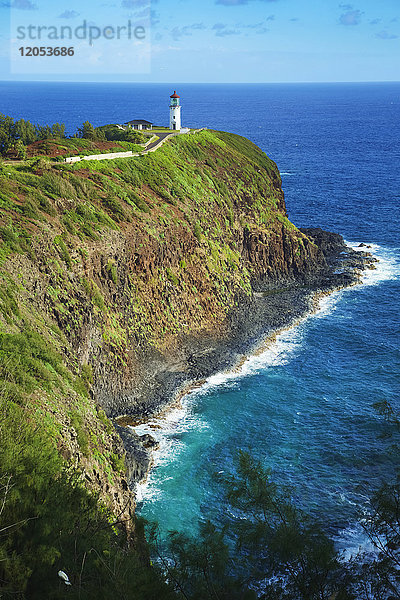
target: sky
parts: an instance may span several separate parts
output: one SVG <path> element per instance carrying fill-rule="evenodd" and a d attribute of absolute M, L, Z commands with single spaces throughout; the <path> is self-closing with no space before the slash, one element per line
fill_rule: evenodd
<path fill-rule="evenodd" d="M 215 82 L 226 83 L 400 81 L 400 0 L 356 0 L 350 4 L 333 0 L 110 0 L 106 1 L 80 0 L 0 0 L 0 80 L 126 81 L 139 82 Z M 50 56 L 27 56 L 29 47 L 37 47 Z M 65 56 L 54 55 L 54 48 L 64 48 Z"/>

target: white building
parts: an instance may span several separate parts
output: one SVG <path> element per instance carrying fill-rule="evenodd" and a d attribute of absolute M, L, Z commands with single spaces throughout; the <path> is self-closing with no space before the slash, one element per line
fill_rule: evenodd
<path fill-rule="evenodd" d="M 153 123 L 146 120 L 140 119 L 135 119 L 125 123 L 124 125 L 130 128 L 132 128 L 136 130 L 145 130 L 152 129 Z"/>
<path fill-rule="evenodd" d="M 175 91 L 170 97 L 170 123 L 169 127 L 173 130 L 181 130 L 181 114 L 180 97 Z"/>

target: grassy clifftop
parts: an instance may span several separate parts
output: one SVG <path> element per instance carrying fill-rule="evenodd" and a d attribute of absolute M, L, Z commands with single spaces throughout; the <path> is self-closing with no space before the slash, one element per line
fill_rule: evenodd
<path fill-rule="evenodd" d="M 181 136 L 153 154 L 136 159 L 86 163 L 82 165 L 50 165 L 41 160 L 31 166 L 3 167 L 0 181 L 2 217 L 1 236 L 3 243 L 0 251 L 4 259 L 15 251 L 36 265 L 45 280 L 48 307 L 66 335 L 82 330 L 82 305 L 76 306 L 77 299 L 69 290 L 80 291 L 79 301 L 95 307 L 91 310 L 111 344 L 123 345 L 127 333 L 162 347 L 169 336 L 181 331 L 187 319 L 190 331 L 200 331 L 222 321 L 239 288 L 250 294 L 250 280 L 266 275 L 269 267 L 271 279 L 300 270 L 312 251 L 307 239 L 287 220 L 277 167 L 249 141 L 227 133 L 203 132 L 194 136 Z M 115 314 L 111 320 L 109 310 L 116 295 L 130 303 L 131 321 L 126 323 L 127 315 Z M 293 246 L 292 258 L 276 252 L 283 233 Z M 275 260 L 266 265 L 267 254 L 274 247 Z M 256 250 L 258 260 L 249 254 Z"/>
<path fill-rule="evenodd" d="M 279 173 L 275 164 L 249 140 L 229 133 L 205 131 L 197 134 L 176 137 L 154 153 L 142 157 L 71 165 L 47 162 L 43 158 L 12 167 L 3 165 L 0 175 L 0 261 L 0 273 L 4 280 L 0 326 L 7 331 L 12 327 L 20 328 L 20 318 L 11 307 L 17 302 L 16 310 L 45 338 L 54 327 L 58 327 L 67 342 L 59 342 L 66 360 L 93 367 L 96 381 L 107 379 L 110 368 L 117 370 L 122 380 L 132 378 L 138 351 L 151 347 L 165 353 L 179 346 L 182 336 L 201 336 L 226 332 L 227 317 L 243 296 L 251 296 L 252 288 L 269 287 L 306 277 L 320 267 L 317 248 L 287 219 Z"/>
<path fill-rule="evenodd" d="M 197 134 L 176 137 L 154 153 L 137 158 L 69 165 L 38 159 L 16 165 L 0 164 L 0 321 L 1 443 L 3 455 L 1 489 L 10 522 L 22 521 L 19 550 L 15 552 L 14 528 L 0 551 L 11 560 L 0 562 L 3 581 L 8 581 L 33 543 L 30 539 L 30 513 L 37 519 L 51 518 L 37 506 L 48 497 L 43 479 L 62 477 L 61 496 L 68 488 L 65 468 L 83 474 L 73 489 L 100 493 L 100 502 L 126 522 L 133 515 L 133 502 L 126 482 L 123 446 L 98 402 L 104 387 L 115 380 L 110 393 L 134 393 L 141 383 L 141 361 L 149 350 L 161 357 L 169 357 L 184 339 L 226 335 L 230 316 L 243 298 L 251 298 L 254 289 L 264 289 L 305 279 L 321 267 L 321 257 L 315 245 L 291 224 L 286 215 L 280 177 L 275 164 L 250 141 L 228 133 L 205 131 Z M 41 565 L 63 568 L 61 546 L 69 528 L 57 537 L 48 523 L 34 542 L 47 549 Z M 14 514 L 13 507 L 29 485 L 35 490 L 21 514 Z M 26 586 L 39 568 L 32 555 L 20 585 Z M 76 572 L 86 549 L 68 558 L 71 572 Z M 45 453 L 31 453 L 34 444 L 47 449 Z M 12 442 L 18 437 L 21 451 L 15 453 Z"/>

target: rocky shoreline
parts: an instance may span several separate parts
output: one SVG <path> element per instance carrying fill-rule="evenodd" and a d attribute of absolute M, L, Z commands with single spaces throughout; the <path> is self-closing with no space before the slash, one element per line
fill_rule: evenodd
<path fill-rule="evenodd" d="M 319 297 L 359 283 L 364 269 L 374 269 L 376 260 L 368 251 L 368 246 L 360 244 L 365 250 L 354 250 L 345 244 L 341 235 L 314 228 L 301 230 L 319 249 L 323 255 L 325 267 L 312 276 L 303 277 L 301 273 L 295 280 L 252 281 L 253 293 L 250 298 L 244 295 L 238 299 L 236 307 L 229 316 L 224 336 L 196 338 L 183 338 L 178 352 L 167 360 L 151 353 L 142 357 L 142 362 L 147 368 L 142 389 L 136 390 L 134 403 L 131 395 L 119 404 L 119 414 L 114 414 L 115 426 L 126 448 L 129 486 L 133 489 L 137 483 L 146 479 L 152 465 L 152 454 L 158 443 L 149 435 L 139 436 L 132 427 L 156 417 L 175 406 L 180 398 L 209 377 L 219 372 L 235 368 L 248 356 L 258 350 L 281 331 L 291 327 L 317 309 Z M 126 411 L 120 411 L 125 405 Z M 146 395 L 146 401 L 141 400 Z"/>

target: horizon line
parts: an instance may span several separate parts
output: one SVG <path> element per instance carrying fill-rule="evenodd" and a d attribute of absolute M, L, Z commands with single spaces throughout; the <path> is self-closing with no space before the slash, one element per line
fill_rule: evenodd
<path fill-rule="evenodd" d="M 206 82 L 184 81 L 172 83 L 165 81 L 127 81 L 123 80 L 119 81 L 93 80 L 94 81 L 71 80 L 51 80 L 45 79 L 41 80 L 15 79 L 0 79 L 0 83 L 52 83 L 101 84 L 125 84 L 148 85 L 236 85 L 299 85 L 322 84 L 371 84 L 394 83 L 400 83 L 400 80 L 374 80 L 352 81 L 282 81 L 260 82 L 222 82 L 210 81 Z"/>

